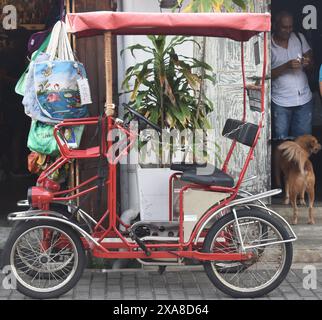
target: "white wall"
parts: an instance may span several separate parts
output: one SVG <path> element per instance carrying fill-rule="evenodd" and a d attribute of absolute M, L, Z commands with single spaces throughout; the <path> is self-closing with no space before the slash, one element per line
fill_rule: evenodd
<path fill-rule="evenodd" d="M 150 45 L 150 42 L 146 36 L 118 36 L 117 42 L 118 48 L 118 66 L 119 88 L 119 92 L 122 92 L 121 84 L 125 74 L 126 69 L 132 65 L 150 58 L 147 54 L 136 52 L 136 59 L 134 59 L 129 51 L 125 51 L 121 58 L 120 54 L 121 50 L 130 46 L 138 43 L 142 45 Z M 135 165 L 125 166 L 127 165 L 121 165 L 121 202 L 122 212 L 129 208 L 139 209 L 139 197 L 137 185 L 137 171 Z M 159 4 L 158 0 L 118 0 L 118 11 L 127 12 L 160 12 Z M 186 43 L 180 47 L 177 52 L 186 56 L 193 56 L 193 45 L 190 43 Z M 127 102 L 128 97 L 124 96 L 120 96 L 120 106 L 125 102 Z M 119 110 L 121 116 L 123 111 L 121 106 Z M 164 13 L 170 10 L 163 10 Z"/>

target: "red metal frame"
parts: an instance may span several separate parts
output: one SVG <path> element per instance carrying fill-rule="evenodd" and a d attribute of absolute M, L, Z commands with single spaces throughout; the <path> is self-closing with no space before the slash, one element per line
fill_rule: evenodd
<path fill-rule="evenodd" d="M 261 115 L 258 126 L 258 130 L 253 145 L 249 150 L 245 163 L 241 171 L 235 187 L 206 186 L 194 184 L 187 185 L 181 188 L 179 195 L 180 206 L 179 223 L 179 242 L 174 242 L 146 244 L 146 248 L 151 251 L 149 257 L 141 250 L 136 242 L 128 239 L 118 229 L 118 223 L 129 228 L 118 216 L 116 208 L 116 202 L 117 190 L 116 186 L 117 172 L 117 164 L 122 157 L 126 156 L 135 142 L 137 135 L 120 125 L 114 118 L 105 116 L 101 119 L 101 145 L 96 147 L 83 150 L 71 150 L 63 137 L 61 130 L 66 127 L 84 125 L 98 125 L 100 120 L 98 117 L 63 121 L 55 127 L 54 134 L 62 156 L 40 175 L 37 184 L 38 191 L 46 193 L 46 197 L 38 196 L 37 201 L 38 207 L 42 209 L 48 209 L 49 205 L 48 201 L 57 202 L 66 202 L 80 197 L 97 189 L 97 185 L 89 186 L 98 179 L 97 175 L 70 189 L 57 191 L 51 193 L 43 187 L 46 180 L 54 171 L 74 159 L 96 158 L 103 157 L 108 161 L 108 176 L 105 182 L 107 193 L 107 209 L 95 227 L 92 237 L 96 238 L 100 246 L 93 246 L 93 256 L 107 258 L 139 258 L 143 259 L 164 258 L 192 258 L 200 260 L 223 260 L 238 261 L 251 258 L 249 254 L 231 253 L 199 253 L 201 243 L 195 244 L 193 242 L 202 225 L 215 212 L 230 203 L 236 196 L 250 162 L 253 158 L 253 153 L 263 127 L 264 115 L 265 82 L 267 62 L 267 34 L 264 32 L 264 57 L 261 90 L 262 90 Z M 183 206 L 184 200 L 184 192 L 189 189 L 194 189 L 226 193 L 230 196 L 208 210 L 197 223 L 188 242 L 184 242 L 184 210 Z M 115 129 L 120 130 L 126 137 L 117 143 L 121 145 L 126 143 L 126 147 L 117 155 L 113 155 L 113 148 L 112 133 Z M 241 48 L 244 95 L 243 121 L 245 121 L 247 112 L 246 99 L 246 86 L 244 56 L 244 46 L 242 42 Z M 169 221 L 173 221 L 172 209 L 173 204 L 172 187 L 175 179 L 179 179 L 180 173 L 174 173 L 169 180 Z M 229 163 L 236 146 L 236 141 L 233 141 L 223 165 L 222 170 L 227 173 Z M 159 248 L 168 249 L 167 251 L 150 250 Z M 89 248 L 87 241 L 82 239 L 85 246 Z M 109 249 L 124 249 L 121 251 L 113 251 Z M 105 219 L 108 219 L 108 224 L 104 225 Z"/>

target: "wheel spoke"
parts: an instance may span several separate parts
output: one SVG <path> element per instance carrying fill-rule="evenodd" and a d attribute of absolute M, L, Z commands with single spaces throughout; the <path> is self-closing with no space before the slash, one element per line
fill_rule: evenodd
<path fill-rule="evenodd" d="M 64 231 L 56 227 L 48 225 L 39 225 L 28 229 L 17 238 L 11 252 L 11 259 L 15 276 L 21 285 L 35 292 L 44 293 L 53 292 L 65 286 L 75 274 L 78 261 L 78 252 L 76 248 L 74 240 Z M 46 243 L 50 246 L 45 250 L 44 236 L 46 231 Z M 63 242 L 59 241 L 63 238 Z"/>
<path fill-rule="evenodd" d="M 245 209 L 241 215 L 237 210 L 238 223 L 238 227 L 234 216 L 232 213 L 222 217 L 217 227 L 215 222 L 213 228 L 213 232 L 209 231 L 209 240 L 207 235 L 205 242 L 206 252 L 227 253 L 243 253 L 240 240 L 242 239 L 245 248 L 245 254 L 252 254 L 248 260 L 239 261 L 210 261 L 205 264 L 205 268 L 212 281 L 212 276 L 219 281 L 229 292 L 238 292 L 240 296 L 251 296 L 257 292 L 264 291 L 269 287 L 273 287 L 272 283 L 277 283 L 276 279 L 280 278 L 282 273 L 285 277 L 283 270 L 285 266 L 286 252 L 286 243 L 278 243 L 272 244 L 272 242 L 277 242 L 284 239 L 281 233 L 281 225 L 276 226 L 273 218 L 267 217 L 263 213 L 257 214 L 248 214 L 251 210 Z M 288 233 L 283 228 L 282 230 L 283 234 Z M 236 229 L 240 229 L 240 236 Z M 285 267 L 289 269 L 290 263 Z M 263 245 L 265 246 L 255 247 L 258 245 Z M 247 248 L 254 246 L 253 248 Z"/>

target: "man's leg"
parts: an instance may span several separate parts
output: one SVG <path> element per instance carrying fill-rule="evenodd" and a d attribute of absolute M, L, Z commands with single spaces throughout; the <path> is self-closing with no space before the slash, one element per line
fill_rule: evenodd
<path fill-rule="evenodd" d="M 291 129 L 291 134 L 295 137 L 296 137 L 307 134 L 312 134 L 312 117 L 314 102 L 312 99 L 311 101 L 301 106 L 294 107 L 294 111 L 292 120 Z"/>
<path fill-rule="evenodd" d="M 295 107 L 284 107 L 277 105 L 276 104 L 272 102 L 272 136 L 273 140 L 286 140 L 291 138 L 290 135 L 290 131 L 292 118 L 293 108 Z"/>
<path fill-rule="evenodd" d="M 280 154 L 277 148 L 281 142 L 290 138 L 289 135 L 289 131 L 291 123 L 292 115 L 292 107 L 284 107 L 277 105 L 272 102 L 272 176 L 273 178 L 272 183 L 274 188 L 281 188 L 282 185 L 281 180 L 280 158 Z"/>

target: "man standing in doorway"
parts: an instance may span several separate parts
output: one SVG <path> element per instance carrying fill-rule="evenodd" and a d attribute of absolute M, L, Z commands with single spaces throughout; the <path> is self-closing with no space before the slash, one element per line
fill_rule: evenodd
<path fill-rule="evenodd" d="M 306 75 L 306 71 L 311 69 L 312 65 L 312 51 L 303 34 L 293 32 L 293 18 L 291 14 L 283 11 L 277 14 L 275 21 L 275 29 L 272 38 L 272 53 L 272 108 L 273 140 L 281 140 L 292 139 L 302 135 L 312 133 L 312 116 L 313 106 L 312 93 L 309 86 L 308 79 Z"/>

